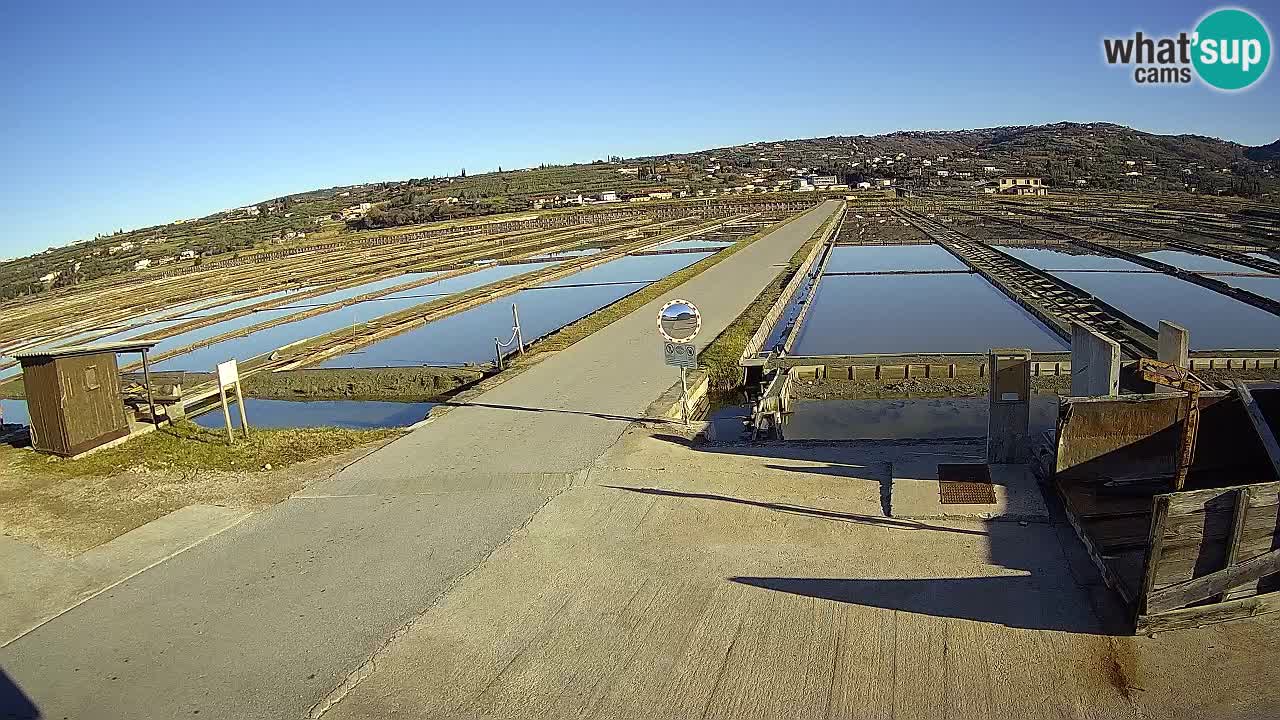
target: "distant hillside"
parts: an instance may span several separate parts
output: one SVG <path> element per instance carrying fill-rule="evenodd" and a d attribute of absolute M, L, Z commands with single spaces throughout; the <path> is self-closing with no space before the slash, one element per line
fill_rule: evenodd
<path fill-rule="evenodd" d="M 1248 148 L 1245 155 L 1250 159 L 1259 162 L 1273 162 L 1280 158 L 1280 139 L 1269 144 L 1262 146 Z"/>
<path fill-rule="evenodd" d="M 762 142 L 688 153 L 626 159 L 615 157 L 590 163 L 405 180 L 308 191 L 166 225 L 112 233 L 0 264 L 0 298 L 13 298 L 123 272 L 154 272 L 158 266 L 182 267 L 200 263 L 202 258 L 264 247 L 330 240 L 361 232 L 385 232 L 390 228 L 578 202 L 578 196 L 642 194 L 655 190 L 750 193 L 789 187 L 792 176 L 802 171 L 834 176 L 851 185 L 868 178 L 889 178 L 901 183 L 966 189 L 983 178 L 1003 173 L 1041 174 L 1054 186 L 1239 195 L 1257 198 L 1277 198 L 1280 141 L 1259 148 L 1197 135 L 1156 135 L 1109 123 L 1057 123 L 948 131 L 903 131 L 874 136 L 862 135 Z"/>
<path fill-rule="evenodd" d="M 957 170 L 962 173 L 990 166 L 1009 172 L 1022 172 L 1046 176 L 1054 184 L 1078 184 L 1098 188 L 1133 187 L 1137 189 L 1254 195 L 1276 190 L 1275 178 L 1266 165 L 1276 159 L 1277 144 L 1254 148 L 1215 138 L 1193 135 L 1156 135 L 1109 123 L 1063 123 L 1033 126 L 1016 126 L 950 131 L 901 131 L 875 136 L 859 135 L 753 143 L 661 158 L 696 162 L 729 162 L 736 166 L 754 169 L 804 167 L 844 177 L 912 177 L 911 171 L 902 172 L 900 154 L 906 159 L 947 157 L 953 170 L 959 158 L 970 167 Z M 916 165 L 914 176 L 924 178 L 937 172 Z"/>

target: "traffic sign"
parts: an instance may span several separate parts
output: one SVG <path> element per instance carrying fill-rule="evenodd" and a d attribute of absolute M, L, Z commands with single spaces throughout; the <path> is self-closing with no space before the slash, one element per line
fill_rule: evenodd
<path fill-rule="evenodd" d="M 676 342 L 668 340 L 664 344 L 664 357 L 666 365 L 690 369 L 697 369 L 697 348 L 694 344 L 686 342 Z"/>
<path fill-rule="evenodd" d="M 700 312 L 693 303 L 682 299 L 675 299 L 666 303 L 658 314 L 658 329 L 663 338 L 669 342 L 682 343 L 689 343 L 697 336 L 702 324 Z"/>

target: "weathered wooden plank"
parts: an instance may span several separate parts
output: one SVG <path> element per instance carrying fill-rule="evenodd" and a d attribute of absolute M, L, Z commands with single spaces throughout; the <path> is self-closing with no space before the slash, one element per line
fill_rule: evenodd
<path fill-rule="evenodd" d="M 1177 610 L 1156 614 L 1144 614 L 1137 617 L 1136 634 L 1147 634 L 1195 627 L 1256 616 L 1280 610 L 1280 592 L 1272 592 L 1261 595 L 1220 603 Z"/>
<path fill-rule="evenodd" d="M 1104 553 L 1110 553 L 1126 549 L 1139 548 L 1145 549 L 1149 540 L 1148 535 L 1150 528 L 1150 512 L 1139 516 L 1097 517 L 1083 519 L 1083 526 Z"/>
<path fill-rule="evenodd" d="M 1248 418 L 1259 438 L 1270 462 L 1276 477 L 1280 479 L 1280 444 L 1248 387 L 1243 381 L 1235 380 L 1234 386 L 1239 398 L 1243 404 Z"/>
<path fill-rule="evenodd" d="M 1234 506 L 1231 510 L 1208 513 L 1196 513 L 1169 517 L 1165 527 L 1165 549 L 1191 544 L 1198 545 L 1204 542 L 1225 541 L 1232 535 L 1234 527 L 1232 523 L 1236 513 Z M 1271 505 L 1262 507 L 1248 508 L 1242 531 L 1242 540 L 1249 540 L 1275 534 L 1280 506 Z M 1238 489 L 1232 493 L 1238 496 L 1245 489 Z"/>
<path fill-rule="evenodd" d="M 1151 496 L 1106 494 L 1098 492 L 1095 486 L 1067 481 L 1060 481 L 1060 491 L 1068 496 L 1068 504 L 1077 517 L 1084 519 L 1142 516 L 1144 531 L 1148 526 L 1147 522 L 1152 506 Z"/>
<path fill-rule="evenodd" d="M 1124 576 L 1104 558 L 1095 546 L 1094 542 L 1083 526 L 1081 521 L 1071 509 L 1071 499 L 1061 483 L 1055 482 L 1053 484 L 1067 508 L 1067 518 L 1076 534 L 1080 539 L 1087 553 L 1102 576 L 1106 585 L 1119 593 L 1127 604 L 1134 607 L 1141 576 L 1141 569 L 1131 577 Z"/>
<path fill-rule="evenodd" d="M 1144 567 L 1142 584 L 1138 602 L 1139 614 L 1148 614 L 1148 602 L 1156 580 L 1156 571 L 1159 566 L 1163 547 L 1164 525 L 1169 513 L 1170 499 L 1168 495 L 1155 496 L 1149 536 L 1149 546 Z"/>
<path fill-rule="evenodd" d="M 1226 568 L 1219 571 L 1151 592 L 1146 599 L 1147 613 L 1157 613 L 1183 607 L 1189 604 L 1223 592 L 1233 587 L 1262 577 L 1280 571 L 1280 550 L 1275 550 Z"/>
<path fill-rule="evenodd" d="M 1174 548 L 1164 547 L 1157 574 L 1155 588 L 1160 589 L 1201 576 L 1207 575 L 1221 567 L 1227 552 L 1226 540 L 1197 546 L 1189 545 Z M 1259 556 L 1278 548 L 1275 537 L 1268 536 L 1261 538 L 1241 540 L 1238 558 L 1246 559 Z"/>
<path fill-rule="evenodd" d="M 1175 515 L 1182 515 L 1195 512 L 1207 512 L 1215 510 L 1227 512 L 1233 512 L 1235 499 L 1234 491 L 1242 487 L 1250 486 L 1254 488 L 1250 498 L 1250 508 L 1277 504 L 1280 500 L 1280 482 L 1267 482 L 1263 483 L 1241 483 L 1224 487 L 1182 492 L 1168 495 L 1171 499 L 1170 514 Z"/>
<path fill-rule="evenodd" d="M 1241 540 L 1245 527 L 1250 488 L 1243 488 L 1238 490 L 1226 555 L 1224 563 L 1224 569 L 1229 568 L 1237 562 Z M 1232 588 L 1228 588 L 1216 597 L 1216 602 L 1225 601 L 1227 592 Z"/>

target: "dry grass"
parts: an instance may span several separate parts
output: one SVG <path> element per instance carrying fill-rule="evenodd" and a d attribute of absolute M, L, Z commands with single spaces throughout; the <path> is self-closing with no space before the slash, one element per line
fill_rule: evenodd
<path fill-rule="evenodd" d="M 302 430 L 265 430 L 255 432 L 248 443 L 240 439 L 235 447 L 225 446 L 225 437 L 186 422 L 176 428 L 153 433 L 76 461 L 54 460 L 29 450 L 0 445 L 0 530 L 5 535 L 72 556 L 189 504 L 211 504 L 238 507 L 260 507 L 280 502 L 313 481 L 327 477 L 393 435 L 396 431 Z M 270 462 L 273 470 L 261 469 Z"/>
<path fill-rule="evenodd" d="M 740 384 L 742 371 L 739 363 L 743 350 L 762 322 L 765 316 L 815 245 L 838 217 L 838 213 L 833 215 L 817 229 L 806 243 L 793 254 L 786 267 L 729 326 L 712 340 L 699 354 L 699 362 L 709 375 L 710 387 L 716 390 L 730 389 Z"/>
<path fill-rule="evenodd" d="M 322 457 L 390 437 L 401 432 L 393 429 L 365 430 L 326 428 L 252 430 L 247 440 L 237 432 L 235 445 L 227 445 L 225 431 L 208 429 L 184 420 L 132 440 L 122 445 L 97 452 L 74 461 L 29 453 L 22 464 L 28 471 L 77 477 L 113 475 L 127 470 L 196 471 L 259 471 L 267 464 L 276 469 L 313 458 Z"/>

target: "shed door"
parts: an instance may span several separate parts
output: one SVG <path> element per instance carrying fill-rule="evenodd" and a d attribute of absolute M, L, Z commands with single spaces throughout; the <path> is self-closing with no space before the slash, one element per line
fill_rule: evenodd
<path fill-rule="evenodd" d="M 119 387 L 118 372 L 114 354 L 104 354 L 67 357 L 59 360 L 63 394 L 63 409 L 69 445 L 73 448 L 125 427 L 126 423 Z"/>

